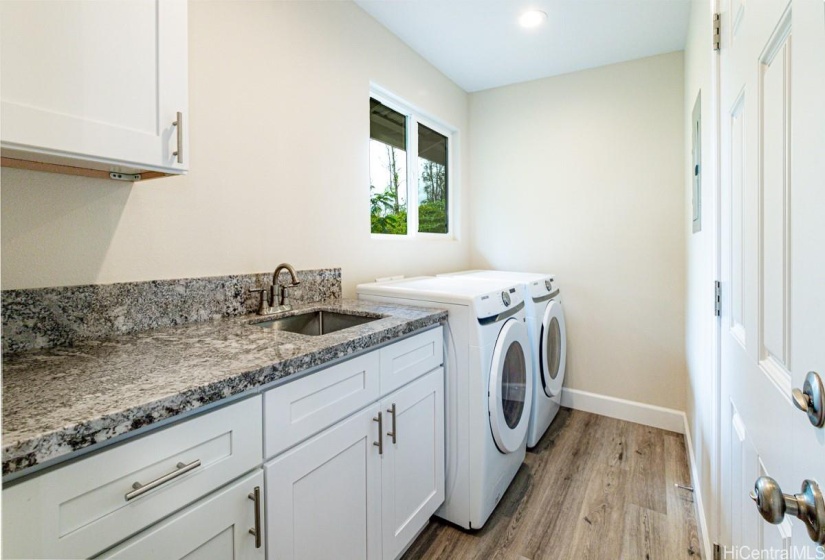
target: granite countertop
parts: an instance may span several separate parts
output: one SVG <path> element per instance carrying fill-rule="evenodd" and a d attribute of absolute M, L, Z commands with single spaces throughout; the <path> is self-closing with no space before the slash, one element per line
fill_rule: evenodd
<path fill-rule="evenodd" d="M 277 380 L 375 346 L 446 320 L 446 310 L 382 304 L 355 300 L 337 299 L 326 302 L 295 305 L 293 311 L 278 316 L 313 310 L 343 311 L 362 315 L 379 314 L 381 319 L 322 336 L 308 336 L 254 326 L 249 323 L 269 319 L 250 315 L 141 332 L 102 340 L 83 341 L 72 346 L 22 352 L 3 356 L 2 474 L 19 476 L 24 469 L 56 460 L 88 447 L 231 396 L 249 392 Z"/>

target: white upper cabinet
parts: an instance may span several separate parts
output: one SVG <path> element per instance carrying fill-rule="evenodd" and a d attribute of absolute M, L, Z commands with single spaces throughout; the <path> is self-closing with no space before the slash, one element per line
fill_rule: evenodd
<path fill-rule="evenodd" d="M 44 1 L 4 0 L 0 5 L 0 46 L 2 50 L 0 96 L 2 100 L 2 146 L 5 165 L 12 159 L 126 173 L 144 171 L 180 174 L 188 169 L 188 139 L 187 0 L 48 0 Z M 177 125 L 179 113 L 183 122 Z"/>

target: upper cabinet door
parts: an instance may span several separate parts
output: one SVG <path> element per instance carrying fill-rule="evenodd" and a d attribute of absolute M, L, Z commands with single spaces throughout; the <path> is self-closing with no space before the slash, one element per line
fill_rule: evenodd
<path fill-rule="evenodd" d="M 126 0 L 108 1 L 86 0 L 4 0 L 0 5 L 0 45 L 3 55 L 0 62 L 2 110 L 2 155 L 15 158 L 119 171 L 148 170 L 182 174 L 188 169 L 187 0 Z M 181 135 L 177 128 L 178 112 L 182 115 Z"/>

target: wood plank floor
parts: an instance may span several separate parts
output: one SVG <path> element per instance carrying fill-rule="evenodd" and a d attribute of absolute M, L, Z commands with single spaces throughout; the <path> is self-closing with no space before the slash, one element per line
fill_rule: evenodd
<path fill-rule="evenodd" d="M 534 450 L 528 451 L 526 459 L 509 489 L 483 528 L 472 532 L 465 531 L 435 517 L 404 556 L 405 560 L 442 558 L 524 560 L 555 559 L 619 559 L 672 560 L 702 557 L 692 493 L 675 487 L 675 483 L 690 486 L 690 479 L 683 435 L 578 411 L 563 409 Z"/>

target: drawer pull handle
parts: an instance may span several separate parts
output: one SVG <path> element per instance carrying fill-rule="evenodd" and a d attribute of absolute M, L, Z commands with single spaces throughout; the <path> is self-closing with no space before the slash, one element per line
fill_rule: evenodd
<path fill-rule="evenodd" d="M 132 486 L 133 490 L 125 495 L 126 502 L 142 495 L 166 483 L 171 481 L 200 466 L 202 462 L 198 459 L 188 464 L 181 462 L 177 463 L 176 470 L 160 477 L 144 485 L 139 482 L 135 482 Z"/>
<path fill-rule="evenodd" d="M 248 498 L 254 502 L 254 528 L 249 529 L 249 533 L 255 537 L 255 548 L 261 548 L 262 544 L 260 497 L 260 493 L 261 491 L 260 486 L 256 486 L 253 492 L 248 495 Z"/>
<path fill-rule="evenodd" d="M 177 139 L 177 150 L 173 152 L 173 156 L 175 156 L 178 163 L 183 163 L 183 144 L 184 140 L 183 121 L 183 112 L 177 112 L 177 116 L 176 120 L 172 124 L 176 127 Z"/>
<path fill-rule="evenodd" d="M 391 414 L 392 418 L 392 431 L 386 434 L 392 438 L 392 443 L 395 444 L 397 443 L 397 437 L 396 414 L 396 405 L 394 402 L 389 410 L 387 408 L 387 412 Z"/>

